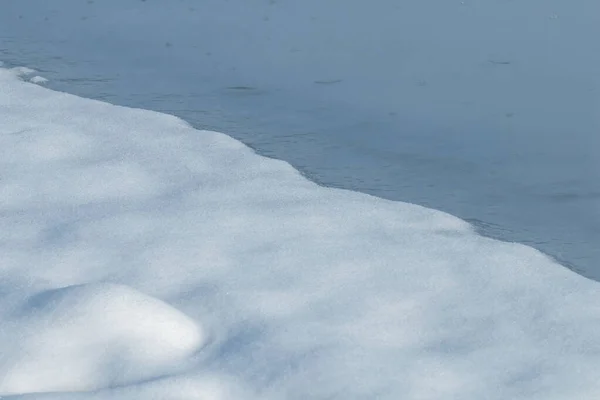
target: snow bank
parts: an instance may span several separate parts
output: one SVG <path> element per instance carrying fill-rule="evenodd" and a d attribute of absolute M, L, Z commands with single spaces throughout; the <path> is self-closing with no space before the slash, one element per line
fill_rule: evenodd
<path fill-rule="evenodd" d="M 175 117 L 142 110 L 129 109 L 55 92 L 21 80 L 17 71 L 0 69 L 0 365 L 0 397 L 35 399 L 333 399 L 597 399 L 600 393 L 599 285 L 576 275 L 529 247 L 479 237 L 466 222 L 437 211 L 357 193 L 321 187 L 305 179 L 285 162 L 257 156 L 248 148 L 223 134 L 195 130 Z"/>

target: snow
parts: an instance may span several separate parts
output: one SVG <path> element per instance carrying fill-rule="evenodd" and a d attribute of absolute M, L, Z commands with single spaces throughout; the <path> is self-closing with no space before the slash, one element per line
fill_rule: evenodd
<path fill-rule="evenodd" d="M 0 395 L 4 399 L 353 399 L 596 399 L 600 394 L 599 284 L 578 276 L 530 247 L 479 237 L 466 222 L 442 212 L 349 191 L 322 187 L 309 181 L 285 162 L 259 156 L 241 143 L 221 133 L 195 130 L 176 117 L 138 109 L 129 109 L 53 91 L 28 82 L 22 70 L 0 69 L 0 316 Z"/>
<path fill-rule="evenodd" d="M 30 82 L 39 84 L 43 84 L 48 82 L 48 79 L 45 78 L 41 76 L 35 75 L 37 76 L 33 76 L 30 80 Z"/>
<path fill-rule="evenodd" d="M 92 283 L 45 291 L 30 297 L 17 313 L 19 317 L 13 320 L 2 341 L 7 364 L 1 367 L 4 391 L 10 393 L 74 390 L 88 390 L 138 381 L 160 373 L 161 367 L 188 356 L 200 347 L 203 338 L 194 321 L 159 300 L 144 295 L 126 286 L 103 283 Z M 71 368 L 56 368 L 57 360 Z"/>

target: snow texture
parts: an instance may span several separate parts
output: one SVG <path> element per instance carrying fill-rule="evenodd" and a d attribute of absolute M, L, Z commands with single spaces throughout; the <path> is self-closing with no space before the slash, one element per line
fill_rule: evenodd
<path fill-rule="evenodd" d="M 37 75 L 33 77 L 29 80 L 29 81 L 33 83 L 42 84 L 49 82 L 47 81 L 49 80 L 45 78 Z"/>
<path fill-rule="evenodd" d="M 405 203 L 389 201 L 354 192 L 322 187 L 309 181 L 285 162 L 258 156 L 251 149 L 224 134 L 195 130 L 176 117 L 138 109 L 130 109 L 55 92 L 19 78 L 33 72 L 0 69 L 0 382 L 1 399 L 299 399 L 429 399 L 518 400 L 597 399 L 600 395 L 600 286 L 569 271 L 532 248 L 477 236 L 468 224 L 448 214 Z"/>

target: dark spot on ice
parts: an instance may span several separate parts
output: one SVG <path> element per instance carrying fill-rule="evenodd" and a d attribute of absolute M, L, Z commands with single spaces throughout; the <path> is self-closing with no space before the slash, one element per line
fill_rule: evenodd
<path fill-rule="evenodd" d="M 244 91 L 252 91 L 257 89 L 255 87 L 247 86 L 231 86 L 226 88 L 229 90 Z"/>
<path fill-rule="evenodd" d="M 342 82 L 342 79 L 336 79 L 332 80 L 318 80 L 314 81 L 315 84 L 326 85 L 336 84 Z"/>
<path fill-rule="evenodd" d="M 600 199 L 600 192 L 579 193 L 575 192 L 556 192 L 558 193 L 549 194 L 548 197 L 551 201 L 561 203 L 573 202 L 580 201 L 588 201 L 592 200 L 592 201 Z"/>

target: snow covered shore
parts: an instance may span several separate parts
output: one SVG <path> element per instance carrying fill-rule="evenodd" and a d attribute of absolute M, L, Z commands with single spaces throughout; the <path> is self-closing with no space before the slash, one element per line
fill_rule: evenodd
<path fill-rule="evenodd" d="M 573 273 L 529 247 L 479 237 L 464 221 L 437 211 L 342 190 L 321 187 L 305 179 L 285 162 L 261 157 L 236 140 L 219 133 L 195 130 L 176 117 L 143 110 L 130 109 L 58 93 L 18 78 L 29 71 L 0 69 L 0 397 L 35 399 L 476 399 L 597 399 L 600 395 L 600 286 Z"/>

